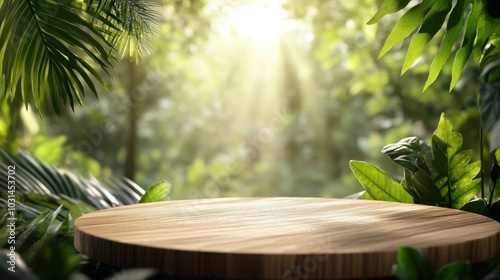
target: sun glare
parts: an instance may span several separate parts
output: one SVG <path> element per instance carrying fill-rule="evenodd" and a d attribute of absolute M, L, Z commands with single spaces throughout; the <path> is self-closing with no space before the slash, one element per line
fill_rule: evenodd
<path fill-rule="evenodd" d="M 275 42 L 284 34 L 293 27 L 291 21 L 287 19 L 287 13 L 281 7 L 281 1 L 257 1 L 234 8 L 229 14 L 228 17 L 230 23 L 234 29 L 241 37 L 260 43 L 270 43 Z"/>
<path fill-rule="evenodd" d="M 304 53 L 305 49 L 302 45 L 304 36 L 311 33 L 308 27 L 301 22 L 293 18 L 288 11 L 283 8 L 284 0 L 231 0 L 232 5 L 223 8 L 213 26 L 218 34 L 212 39 L 214 53 L 219 53 L 228 60 L 224 60 L 228 66 L 227 74 L 231 85 L 224 92 L 227 96 L 227 103 L 225 107 L 230 117 L 227 137 L 237 139 L 243 138 L 245 142 L 278 131 L 269 132 L 268 127 L 278 112 L 286 111 L 291 96 L 296 96 L 294 100 L 307 100 L 300 95 L 309 84 L 307 77 L 308 62 Z"/>

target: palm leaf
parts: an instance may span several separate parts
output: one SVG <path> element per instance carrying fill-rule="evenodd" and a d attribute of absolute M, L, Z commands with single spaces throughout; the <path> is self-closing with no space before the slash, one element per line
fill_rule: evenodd
<path fill-rule="evenodd" d="M 105 71 L 110 66 L 109 53 L 111 46 L 100 32 L 86 19 L 81 11 L 69 5 L 47 0 L 9 0 L 3 1 L 0 12 L 6 12 L 0 26 L 0 54 L 6 67 L 3 71 L 5 75 L 5 94 L 13 98 L 16 93 L 18 83 L 26 106 L 29 100 L 28 93 L 32 94 L 36 107 L 40 113 L 48 111 L 49 100 L 55 113 L 59 115 L 61 106 L 68 103 L 73 109 L 75 101 L 81 104 L 85 93 L 80 81 L 80 77 L 89 83 L 89 87 L 93 88 L 91 76 L 107 87 L 103 79 L 87 64 L 81 63 L 76 53 L 81 52 L 85 53 Z"/>
<path fill-rule="evenodd" d="M 72 277 L 80 263 L 94 269 L 99 265 L 94 261 L 82 262 L 82 256 L 74 251 L 73 244 L 73 222 L 77 217 L 100 208 L 136 203 L 143 197 L 142 201 L 157 201 L 164 198 L 168 193 L 170 185 L 164 182 L 153 187 L 147 192 L 133 182 L 127 179 L 112 178 L 104 184 L 93 178 L 85 178 L 72 172 L 51 166 L 26 152 L 21 152 L 16 156 L 0 151 L 0 168 L 7 171 L 7 166 L 15 166 L 16 196 L 15 220 L 16 228 L 16 254 L 18 261 L 21 256 L 38 277 L 45 279 L 68 279 L 71 273 Z M 8 238 L 10 233 L 8 218 L 13 217 L 8 207 L 7 194 L 4 190 L 0 195 L 0 247 L 9 249 Z M 135 278 L 140 275 L 149 275 L 154 272 L 148 270 L 138 274 L 123 274 L 125 278 L 129 276 Z M 0 177 L 0 184 L 7 186 L 8 178 L 5 174 Z M 20 274 L 27 279 L 32 275 L 30 270 L 26 269 Z M 0 255 L 0 259 L 5 260 L 4 255 Z"/>
<path fill-rule="evenodd" d="M 152 40 L 157 33 L 159 26 L 160 14 L 155 10 L 160 4 L 154 1 L 136 0 L 125 0 L 121 1 L 111 0 L 85 0 L 86 9 L 93 17 L 94 22 L 98 27 L 101 33 L 105 35 L 106 39 L 114 45 L 123 58 L 128 53 L 131 59 L 137 60 L 150 52 Z"/>
<path fill-rule="evenodd" d="M 108 86 L 95 67 L 79 54 L 84 54 L 100 69 L 106 73 L 111 65 L 110 60 L 114 50 L 119 50 L 124 54 L 126 49 L 137 58 L 147 53 L 149 47 L 148 42 L 155 30 L 159 16 L 151 8 L 150 2 L 129 0 L 121 1 L 75 1 L 29 0 L 5 0 L 0 3 L 0 72 L 4 77 L 0 99 L 6 97 L 12 100 L 19 90 L 27 107 L 31 95 L 39 114 L 47 113 L 51 107 L 56 114 L 60 114 L 62 106 L 69 104 L 73 109 L 76 102 L 82 105 L 86 87 L 97 96 L 94 80 L 98 81 L 103 87 L 109 90 Z"/>
<path fill-rule="evenodd" d="M 6 171 L 8 165 L 16 165 L 16 177 L 18 193 L 32 193 L 49 196 L 57 201 L 64 199 L 75 202 L 80 201 L 98 209 L 101 209 L 129 204 L 137 203 L 145 191 L 135 183 L 127 179 L 120 179 L 114 178 L 110 180 L 105 184 L 92 177 L 86 178 L 66 170 L 56 168 L 40 160 L 27 152 L 22 151 L 16 156 L 10 155 L 4 152 L 0 152 L 1 157 L 0 168 Z M 0 176 L 0 184 L 7 185 L 7 176 Z"/>

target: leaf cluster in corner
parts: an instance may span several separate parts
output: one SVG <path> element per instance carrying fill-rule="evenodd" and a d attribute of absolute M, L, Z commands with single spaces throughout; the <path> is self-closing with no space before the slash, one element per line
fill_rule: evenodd
<path fill-rule="evenodd" d="M 432 147 L 415 137 L 404 138 L 397 143 L 386 146 L 382 151 L 386 155 L 394 162 L 404 168 L 404 179 L 399 183 L 395 181 L 386 173 L 376 166 L 363 162 L 351 161 L 350 166 L 355 176 L 365 188 L 366 191 L 362 198 L 369 199 L 415 203 L 459 209 L 468 204 L 478 192 L 480 187 L 480 180 L 475 178 L 480 170 L 480 161 L 471 162 L 474 153 L 470 150 L 460 151 L 463 140 L 461 135 L 453 130 L 451 123 L 443 114 L 437 128 L 432 137 Z"/>
<path fill-rule="evenodd" d="M 60 1 L 42 0 L 6 0 L 0 2 L 0 100 L 6 98 L 12 100 L 16 94 L 21 94 L 26 107 L 32 98 L 40 115 L 52 109 L 56 115 L 60 115 L 62 106 L 69 103 L 73 110 L 75 103 L 82 105 L 86 91 L 90 90 L 97 97 L 97 90 L 93 81 L 97 81 L 105 88 L 110 90 L 98 70 L 108 73 L 115 50 L 123 53 L 127 50 L 136 59 L 148 51 L 148 41 L 154 33 L 159 17 L 152 7 L 151 2 L 142 0 L 129 0 L 121 1 L 109 0 L 95 1 L 87 0 L 83 1 L 73 0 Z"/>
<path fill-rule="evenodd" d="M 385 15 L 404 10 L 404 12 L 390 33 L 380 52 L 379 57 L 384 55 L 395 46 L 413 33 L 407 52 L 402 70 L 402 73 L 406 72 L 422 53 L 424 49 L 428 44 L 438 33 L 442 29 L 444 34 L 439 45 L 438 51 L 431 64 L 428 77 L 424 86 L 424 90 L 435 81 L 449 57 L 454 54 L 452 76 L 450 87 L 450 92 L 461 77 L 466 62 L 473 53 L 476 61 L 481 61 L 481 65 L 486 63 L 499 52 L 498 41 L 500 34 L 500 19 L 492 17 L 486 10 L 484 0 L 459 0 L 455 1 L 423 0 L 410 8 L 405 9 L 411 1 L 405 0 L 385 0 L 378 12 L 367 24 L 375 24 Z"/>

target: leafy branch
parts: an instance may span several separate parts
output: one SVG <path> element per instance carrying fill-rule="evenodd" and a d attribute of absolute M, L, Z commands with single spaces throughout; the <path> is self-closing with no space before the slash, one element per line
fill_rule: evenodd
<path fill-rule="evenodd" d="M 487 13 L 484 0 L 468 0 L 446 1 L 424 0 L 408 9 L 410 0 L 385 0 L 380 9 L 367 24 L 375 24 L 386 15 L 400 11 L 404 13 L 393 28 L 380 52 L 380 58 L 415 31 L 411 39 L 401 73 L 406 72 L 421 54 L 429 42 L 442 30 L 444 34 L 439 45 L 439 49 L 431 64 L 427 80 L 424 86 L 424 90 L 436 80 L 444 65 L 450 56 L 454 55 L 452 75 L 450 86 L 450 92 L 457 83 L 470 56 L 474 53 L 474 58 L 483 68 L 494 57 L 499 54 L 500 32 L 500 20 Z"/>
<path fill-rule="evenodd" d="M 60 114 L 62 106 L 69 103 L 73 110 L 75 103 L 83 104 L 86 87 L 97 97 L 97 92 L 93 79 L 99 82 L 105 89 L 110 90 L 98 71 L 99 69 L 108 74 L 114 52 L 119 51 L 124 55 L 126 50 L 136 59 L 148 52 L 148 42 L 153 36 L 159 17 L 152 4 L 142 0 L 111 1 L 83 1 L 71 0 L 63 1 L 41 0 L 5 0 L 0 3 L 0 71 L 2 78 L 0 82 L 0 99 L 8 98 L 11 102 L 19 91 L 26 107 L 31 95 L 40 114 L 46 113 L 51 106 L 56 114 Z M 85 54 L 93 63 L 89 63 L 81 54 Z"/>

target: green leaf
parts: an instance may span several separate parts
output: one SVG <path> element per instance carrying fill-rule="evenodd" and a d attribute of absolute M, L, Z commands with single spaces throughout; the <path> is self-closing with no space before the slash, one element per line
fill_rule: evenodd
<path fill-rule="evenodd" d="M 431 149 L 424 141 L 420 140 L 416 137 L 408 137 L 404 138 L 397 143 L 388 145 L 382 149 L 382 153 L 389 157 L 392 161 L 408 170 L 412 172 L 417 172 L 419 168 L 426 169 L 424 161 L 424 155 L 430 152 Z"/>
<path fill-rule="evenodd" d="M 472 199 L 479 190 L 480 186 L 480 180 L 475 178 L 480 171 L 480 161 L 469 163 L 472 159 L 473 155 L 472 151 L 466 151 L 458 152 L 462 145 L 463 140 L 461 135 L 457 132 L 453 132 L 453 127 L 443 113 L 437 129 L 434 133 L 432 139 L 432 171 L 434 184 L 438 187 L 445 203 L 451 208 L 459 209 Z"/>
<path fill-rule="evenodd" d="M 460 208 L 460 210 L 461 210 L 482 215 L 486 213 L 487 209 L 487 202 L 485 199 L 481 198 L 477 198 L 470 201 Z"/>
<path fill-rule="evenodd" d="M 463 14 L 466 4 L 471 0 L 457 0 L 457 2 L 451 13 L 447 23 L 446 30 L 445 34 L 439 48 L 438 52 L 432 62 L 427 80 L 424 86 L 424 91 L 436 80 L 444 65 L 448 59 L 452 51 L 454 45 L 462 31 L 465 22 Z"/>
<path fill-rule="evenodd" d="M 42 238 L 45 234 L 50 222 L 50 211 L 45 211 L 36 218 L 37 219 L 32 220 L 30 224 L 25 228 L 22 234 L 18 235 L 16 239 L 16 243 L 23 244 L 19 248 L 19 252 L 22 253 L 28 250 L 31 246 Z"/>
<path fill-rule="evenodd" d="M 415 280 L 432 279 L 430 266 L 427 257 L 419 250 L 409 247 L 404 246 L 400 246 L 397 250 L 397 263 L 393 265 L 392 269 L 392 273 L 397 279 L 404 280 Z"/>
<path fill-rule="evenodd" d="M 436 274 L 434 280 L 447 280 L 451 279 L 456 280 L 474 280 L 474 272 L 472 266 L 467 262 L 464 261 L 454 262 L 455 263 L 448 264 L 440 268 Z"/>
<path fill-rule="evenodd" d="M 155 1 L 136 0 L 132 1 L 114 1 L 110 0 L 96 1 L 85 1 L 85 5 L 79 1 L 28 0 L 9 0 L 0 2 L 0 76 L 5 74 L 2 92 L 12 101 L 19 88 L 25 106 L 27 106 L 31 96 L 40 115 L 47 112 L 51 104 L 55 114 L 60 114 L 62 106 L 68 104 L 73 110 L 75 101 L 83 105 L 84 87 L 80 79 L 84 81 L 92 93 L 97 96 L 97 91 L 94 86 L 91 77 L 100 82 L 104 88 L 109 89 L 96 67 L 109 74 L 108 69 L 111 65 L 109 58 L 113 57 L 112 50 L 119 50 L 122 54 L 127 51 L 137 59 L 149 51 L 149 46 L 158 28 L 160 15 L 155 9 L 159 4 Z M 95 63 L 88 63 L 82 55 L 85 55 Z M 82 11 L 86 6 L 90 10 Z"/>
<path fill-rule="evenodd" d="M 500 120 L 498 120 L 493 127 L 493 129 L 491 129 L 490 144 L 490 153 L 492 153 L 500 147 Z"/>
<path fill-rule="evenodd" d="M 400 18 L 392 30 L 382 48 L 379 55 L 379 58 L 386 54 L 388 51 L 407 37 L 420 25 L 422 21 L 430 10 L 432 6 L 435 2 L 431 0 L 423 0 L 422 2 L 413 7 Z"/>
<path fill-rule="evenodd" d="M 400 74 L 403 74 L 412 66 L 415 61 L 421 54 L 426 46 L 429 42 L 436 34 L 439 31 L 452 7 L 452 1 L 436 1 L 422 23 L 422 25 L 417 34 L 413 35 L 404 61 L 402 70 Z"/>
<path fill-rule="evenodd" d="M 416 191 L 418 199 L 418 203 L 434 206 L 440 206 L 442 200 L 442 196 L 439 190 L 435 185 L 433 179 L 432 181 L 431 175 L 426 172 L 420 170 L 411 176 L 411 183 L 413 187 L 415 193 Z"/>
<path fill-rule="evenodd" d="M 376 166 L 364 162 L 356 161 L 351 161 L 350 166 L 352 171 L 358 180 L 364 187 L 370 197 L 376 200 L 390 201 L 408 203 L 413 203 L 413 198 L 406 191 L 403 187 L 396 182 L 386 173 Z"/>
<path fill-rule="evenodd" d="M 373 199 L 369 194 L 368 192 L 364 191 L 362 197 L 362 199 L 369 200 L 373 200 Z"/>
<path fill-rule="evenodd" d="M 483 11 L 487 8 L 484 5 L 484 1 L 482 1 L 474 4 L 481 10 L 484 12 L 479 13 L 477 23 L 476 22 L 477 30 L 477 35 L 475 43 L 476 47 L 475 48 L 474 57 L 475 61 L 479 61 L 481 56 L 483 53 L 483 49 L 486 43 L 490 38 L 490 37 L 500 23 L 500 20 L 492 18 L 492 17 Z"/>
<path fill-rule="evenodd" d="M 500 83 L 496 82 L 487 82 L 482 84 L 479 89 L 480 96 L 479 97 L 479 107 L 481 118 L 481 123 L 483 130 L 483 141 L 486 136 L 500 120 Z M 492 139 L 492 143 L 490 143 L 490 152 L 498 148 L 498 143 L 494 143 L 496 139 Z"/>
<path fill-rule="evenodd" d="M 146 190 L 145 194 L 142 197 L 139 202 L 140 203 L 146 203 L 162 201 L 162 200 L 166 199 L 171 190 L 171 186 L 168 182 L 164 181 L 163 181 L 159 183 L 158 183 Z"/>
<path fill-rule="evenodd" d="M 466 63 L 470 56 L 474 47 L 474 43 L 476 38 L 477 30 L 477 23 L 479 18 L 484 11 L 484 5 L 483 0 L 474 0 L 472 10 L 470 14 L 467 19 L 467 23 L 465 33 L 463 40 L 459 49 L 456 53 L 453 64 L 452 73 L 452 78 L 449 89 L 451 91 L 454 87 L 458 81 L 462 73 Z"/>
<path fill-rule="evenodd" d="M 378 11 L 368 22 L 367 24 L 369 25 L 377 23 L 381 18 L 388 14 L 394 13 L 399 11 L 406 7 L 411 0 L 386 0 Z"/>
<path fill-rule="evenodd" d="M 411 176 L 412 178 L 412 173 L 406 169 L 405 168 L 404 173 L 405 174 L 403 180 L 401 181 L 401 185 L 414 199 L 414 203 L 422 203 L 419 201 L 421 201 L 420 197 L 412 181 Z"/>

